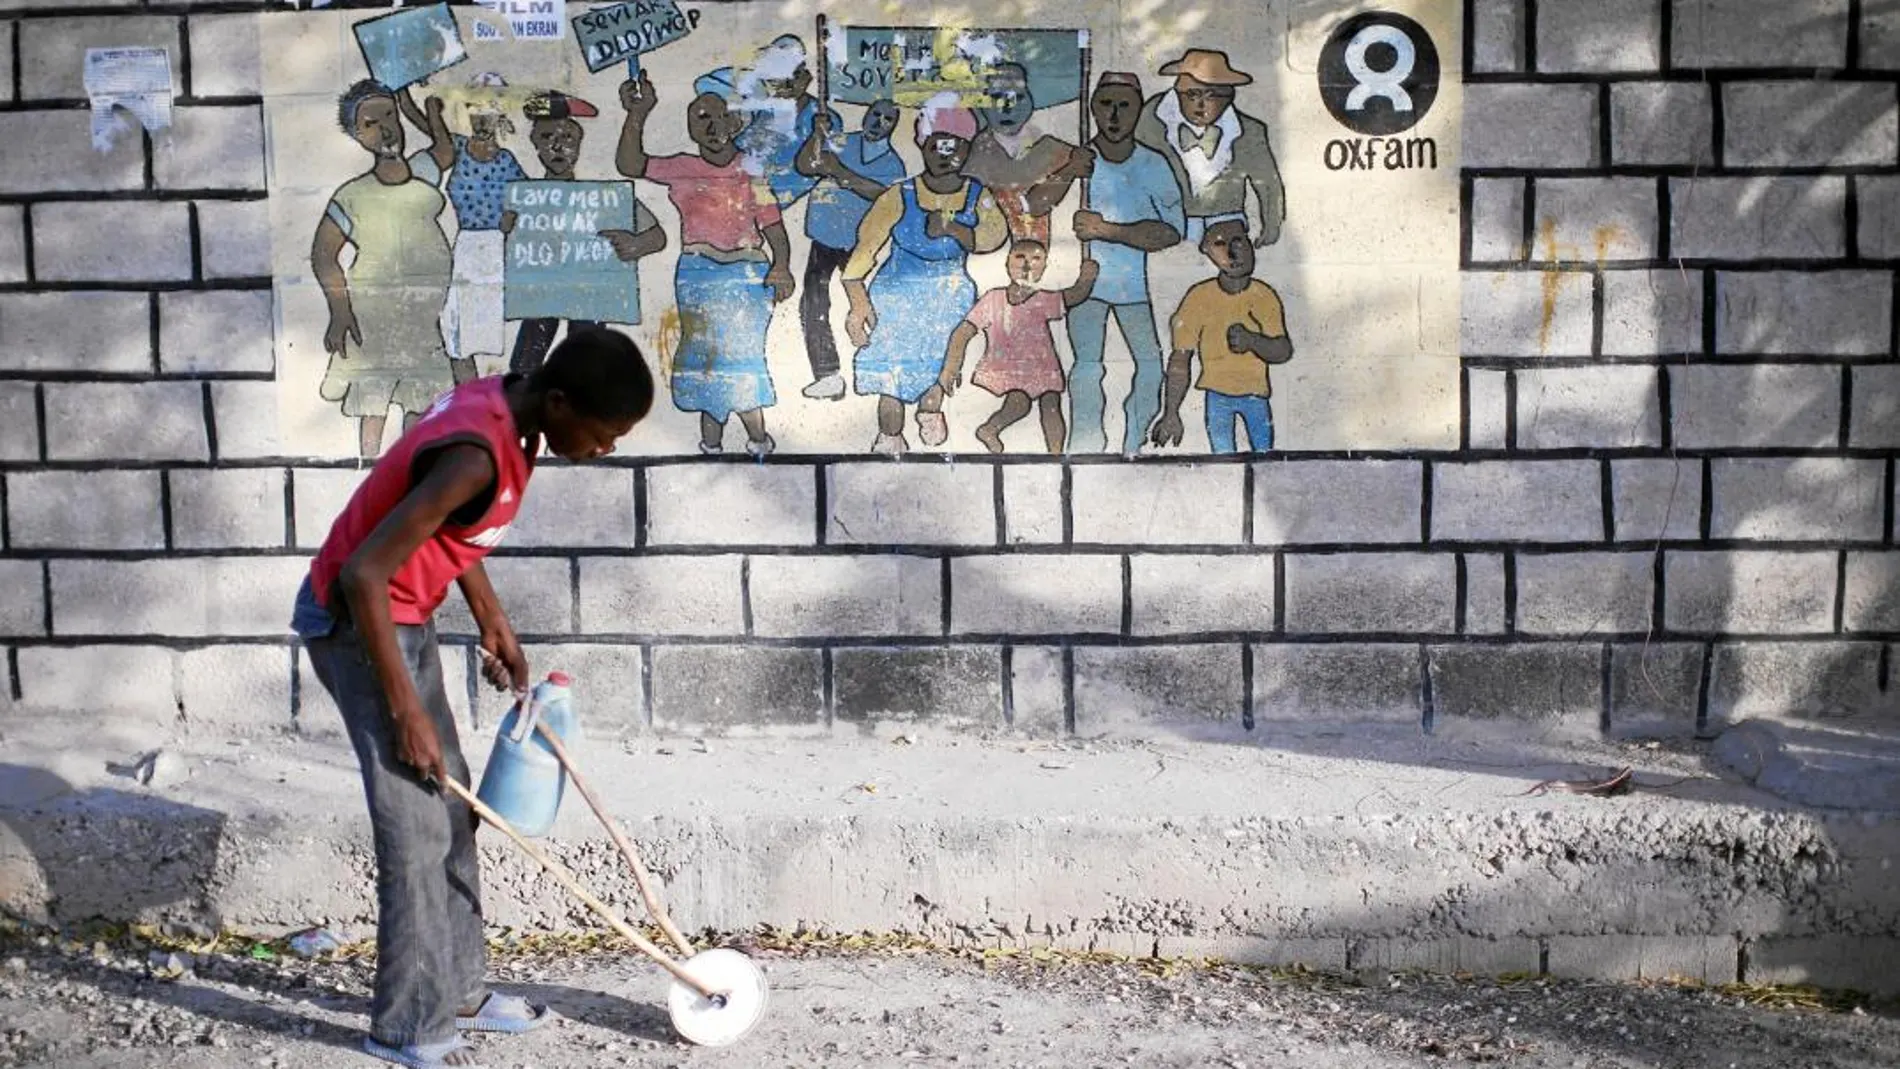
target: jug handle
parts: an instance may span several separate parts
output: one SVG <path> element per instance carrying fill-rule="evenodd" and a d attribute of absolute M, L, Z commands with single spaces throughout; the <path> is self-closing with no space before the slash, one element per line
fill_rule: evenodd
<path fill-rule="evenodd" d="M 511 741 L 519 744 L 528 738 L 533 736 L 541 709 L 531 694 L 526 698 L 527 708 L 517 719 L 514 731 L 510 735 Z M 521 701 L 517 701 L 516 708 L 521 708 Z"/>

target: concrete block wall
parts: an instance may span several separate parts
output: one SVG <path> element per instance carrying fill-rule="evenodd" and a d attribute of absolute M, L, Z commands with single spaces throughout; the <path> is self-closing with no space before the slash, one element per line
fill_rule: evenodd
<path fill-rule="evenodd" d="M 1276 455 L 1262 459 L 716 458 L 547 467 L 492 571 L 538 666 L 575 672 L 597 732 L 843 727 L 885 722 L 1086 734 L 1119 730 L 1245 735 L 1322 720 L 1405 723 L 1426 731 L 1474 721 L 1629 734 L 1692 734 L 1749 715 L 1893 719 L 1892 664 L 1900 630 L 1900 556 L 1894 548 L 1900 378 L 1895 268 L 1900 262 L 1900 24 L 1882 1 L 1470 0 L 1467 17 L 1463 280 L 1464 309 L 1462 446 L 1458 451 Z M 0 286 L 0 639 L 7 656 L 0 705 L 260 730 L 335 728 L 285 623 L 300 570 L 360 472 L 281 453 L 272 430 L 272 305 L 256 27 L 241 5 L 0 3 Z M 170 47 L 179 95 L 173 129 L 92 149 L 78 72 L 86 46 L 149 43 Z M 458 704 L 477 709 L 467 615 L 454 606 L 441 617 Z"/>
<path fill-rule="evenodd" d="M 1640 0 L 1607 4 L 1474 0 L 1468 10 L 1464 363 L 1467 455 L 1440 463 L 1432 525 L 1503 543 L 1503 646 L 1495 655 L 1470 643 L 1444 650 L 1446 667 L 1462 661 L 1494 677 L 1493 656 L 1521 658 L 1524 700 L 1544 689 L 1577 707 L 1599 698 L 1609 730 L 1654 731 L 1693 722 L 1705 731 L 1745 715 L 1893 717 L 1889 680 L 1893 633 L 1866 607 L 1900 598 L 1883 577 L 1893 565 L 1896 301 L 1890 191 L 1900 152 L 1892 5 L 1831 0 Z M 1581 662 L 1595 648 L 1606 665 L 1598 687 Z M 1435 687 L 1439 715 L 1456 715 Z"/>

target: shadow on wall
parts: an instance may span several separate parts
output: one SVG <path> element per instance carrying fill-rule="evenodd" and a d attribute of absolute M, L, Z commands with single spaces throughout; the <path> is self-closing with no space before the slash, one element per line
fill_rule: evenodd
<path fill-rule="evenodd" d="M 1679 110 L 1696 83 L 1676 82 L 1672 118 L 1644 114 L 1642 85 L 1616 86 L 1615 164 L 1672 164 L 1660 218 L 1652 199 L 1635 212 L 1576 200 L 1629 200 L 1609 184 L 1581 197 L 1574 179 L 1558 179 L 1522 238 L 1532 264 L 1564 260 L 1609 280 L 1605 326 L 1654 348 L 1603 348 L 1606 355 L 1660 354 L 1655 381 L 1646 365 L 1511 371 L 1517 449 L 1613 445 L 1639 454 L 1613 460 L 1617 544 L 1656 543 L 1650 553 L 1515 554 L 1519 633 L 1617 642 L 1608 683 L 1619 707 L 1639 708 L 1638 723 L 1612 725 L 1617 734 L 1714 734 L 1747 717 L 1819 722 L 1848 731 L 1900 732 L 1900 697 L 1891 686 L 1893 641 L 1900 632 L 1900 585 L 1894 581 L 1889 470 L 1900 435 L 1891 362 L 1891 276 L 1883 269 L 1811 272 L 1891 257 L 1900 229 L 1880 180 L 1812 171 L 1891 163 L 1894 151 L 1892 85 L 1751 74 L 1722 88 L 1726 131 Z M 1900 60 L 1900 2 L 1871 0 L 1860 13 L 1777 8 L 1763 27 L 1737 32 L 1721 4 L 1682 3 L 1674 7 L 1671 63 L 1679 74 L 1701 67 L 1892 70 Z M 1602 18 L 1569 22 L 1559 55 L 1589 71 L 1657 41 L 1654 26 Z M 1600 240 L 1593 269 L 1589 249 L 1562 247 L 1552 234 L 1587 235 L 1594 226 Z M 1648 212 L 1650 234 L 1612 227 Z M 1679 135 L 1666 149 L 1642 141 L 1663 128 Z M 1621 250 L 1602 259 L 1608 230 Z M 1647 323 L 1627 321 L 1637 308 L 1654 315 Z"/>
<path fill-rule="evenodd" d="M 0 911 L 34 923 L 62 925 L 101 918 L 175 924 L 196 932 L 218 928 L 208 894 L 218 863 L 227 815 L 174 802 L 154 794 L 105 788 L 77 789 L 53 772 L 30 766 L 0 764 Z"/>

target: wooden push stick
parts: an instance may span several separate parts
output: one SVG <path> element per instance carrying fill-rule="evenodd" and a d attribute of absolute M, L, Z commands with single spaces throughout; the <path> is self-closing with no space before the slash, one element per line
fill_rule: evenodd
<path fill-rule="evenodd" d="M 519 833 L 502 817 L 450 776 L 439 780 L 443 786 L 465 802 L 481 817 L 506 835 L 570 892 L 588 906 L 637 949 L 658 963 L 679 981 L 708 999 L 719 999 L 723 993 L 712 990 L 696 979 L 662 949 L 646 939 L 582 886 L 573 874 L 552 859 L 538 846 Z"/>
<path fill-rule="evenodd" d="M 652 889 L 650 873 L 615 821 L 594 796 L 567 752 L 561 739 L 545 722 L 537 722 L 536 729 L 570 777 L 575 787 L 607 831 L 614 844 L 630 867 L 640 894 L 649 913 L 666 936 L 684 956 L 691 957 L 696 951 L 672 922 L 657 894 Z"/>

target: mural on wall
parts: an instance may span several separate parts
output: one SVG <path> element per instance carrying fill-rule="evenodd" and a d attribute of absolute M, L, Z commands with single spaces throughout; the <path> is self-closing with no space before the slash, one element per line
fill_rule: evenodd
<path fill-rule="evenodd" d="M 980 12 L 935 8 L 932 25 L 890 26 L 882 5 L 842 2 L 803 27 L 780 24 L 765 4 L 567 4 L 567 34 L 524 33 L 486 8 L 441 4 L 379 12 L 263 13 L 279 323 L 280 423 L 289 453 L 374 457 L 443 390 L 479 374 L 532 370 L 570 328 L 602 322 L 631 332 L 657 359 L 669 400 L 631 450 L 647 454 L 928 453 L 1263 453 L 1275 449 L 1367 449 L 1455 444 L 1457 412 L 1457 86 L 1439 58 L 1461 54 L 1453 0 L 1410 0 L 1385 13 L 1279 1 L 1242 16 L 1219 6 L 1088 23 L 1086 5 L 993 28 Z"/>

